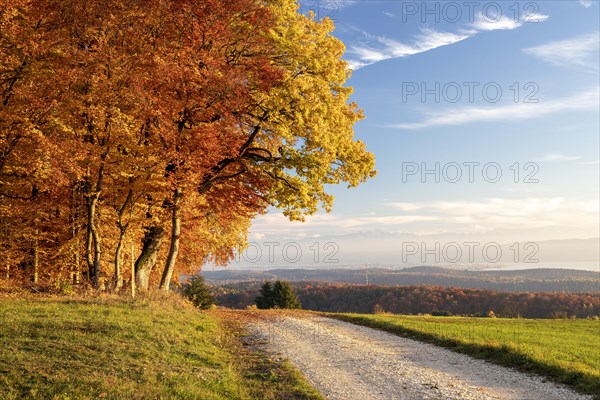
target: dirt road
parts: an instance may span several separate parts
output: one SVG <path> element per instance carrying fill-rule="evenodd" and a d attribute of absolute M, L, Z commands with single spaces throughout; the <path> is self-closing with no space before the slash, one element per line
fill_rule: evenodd
<path fill-rule="evenodd" d="M 376 330 L 328 318 L 315 316 L 287 316 L 271 320 L 258 319 L 249 323 L 250 340 L 267 351 L 291 361 L 326 398 L 344 400 L 439 399 L 505 399 L 550 400 L 591 399 L 591 397 L 580 395 L 565 387 L 549 382 L 537 376 L 529 375 L 428 344 L 400 337 Z"/>

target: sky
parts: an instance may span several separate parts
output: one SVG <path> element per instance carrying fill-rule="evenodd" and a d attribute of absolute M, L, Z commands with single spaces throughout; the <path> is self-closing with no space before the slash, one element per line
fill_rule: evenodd
<path fill-rule="evenodd" d="M 598 0 L 541 1 L 302 1 L 301 12 L 314 11 L 319 18 L 329 17 L 337 24 L 334 33 L 346 46 L 345 58 L 354 70 L 348 85 L 354 87 L 353 97 L 367 117 L 355 126 L 356 136 L 375 154 L 378 176 L 352 190 L 342 185 L 328 188 L 336 197 L 332 213 L 319 212 L 304 223 L 289 222 L 277 209 L 255 219 L 250 235 L 251 249 L 233 264 L 270 267 L 321 264 L 328 255 L 337 262 L 327 266 L 370 263 L 401 265 L 405 254 L 416 252 L 408 243 L 417 243 L 415 265 L 426 248 L 443 256 L 441 262 L 464 265 L 443 252 L 448 243 L 479 243 L 479 249 L 515 244 L 514 262 L 523 262 L 528 246 L 554 240 L 599 238 L 599 108 L 599 9 Z M 497 260 L 476 251 L 477 255 L 466 264 Z M 598 256 L 592 249 L 586 265 L 596 268 Z M 549 265 L 558 261 L 554 256 L 538 260 L 538 265 Z M 294 255 L 298 252 L 304 253 L 300 263 Z M 436 254 L 424 259 L 430 265 Z M 582 258 L 573 253 L 572 261 Z"/>

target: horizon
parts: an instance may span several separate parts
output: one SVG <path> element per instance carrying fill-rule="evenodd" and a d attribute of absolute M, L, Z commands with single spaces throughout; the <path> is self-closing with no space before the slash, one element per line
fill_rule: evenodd
<path fill-rule="evenodd" d="M 356 271 L 361 270 L 384 269 L 392 271 L 400 271 L 417 268 L 440 268 L 450 270 L 469 272 L 490 272 L 509 271 L 513 272 L 537 270 L 565 270 L 582 271 L 598 273 L 598 266 L 591 266 L 585 262 L 583 266 L 575 264 L 562 266 L 564 264 L 524 267 L 515 265 L 489 266 L 443 265 L 410 265 L 384 264 L 368 264 L 364 265 L 358 264 L 339 265 L 335 267 L 311 266 L 274 266 L 269 268 L 257 266 L 243 266 L 234 268 L 214 266 L 208 269 L 204 268 L 197 274 L 202 274 L 206 272 L 267 272 L 279 270 L 301 270 L 314 271 L 337 270 L 349 270 Z"/>
<path fill-rule="evenodd" d="M 302 223 L 290 222 L 277 209 L 256 218 L 250 232 L 250 242 L 308 240 L 312 238 L 323 243 L 354 235 L 362 236 L 365 242 L 340 250 L 345 260 L 354 255 L 360 263 L 368 258 L 370 246 L 386 252 L 393 252 L 398 235 L 412 235 L 425 242 L 523 243 L 600 237 L 599 156 L 600 111 L 598 50 L 600 46 L 599 3 L 561 0 L 502 4 L 499 11 L 485 1 L 469 9 L 464 2 L 451 2 L 463 15 L 456 19 L 447 4 L 415 2 L 358 1 L 300 1 L 302 12 L 314 11 L 318 18 L 329 17 L 337 24 L 334 33 L 346 46 L 345 58 L 355 69 L 348 85 L 355 87 L 353 98 L 364 111 L 367 118 L 356 125 L 356 134 L 376 156 L 378 175 L 357 188 L 329 187 L 336 198 L 332 213 L 319 212 Z M 577 248 L 565 249 L 577 260 Z M 361 254 L 355 255 L 357 246 L 366 248 Z M 495 98 L 493 88 L 501 90 Z"/>

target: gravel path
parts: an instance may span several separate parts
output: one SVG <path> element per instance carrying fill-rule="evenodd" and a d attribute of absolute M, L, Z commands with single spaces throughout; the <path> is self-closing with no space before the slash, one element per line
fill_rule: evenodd
<path fill-rule="evenodd" d="M 289 316 L 271 320 L 256 320 L 249 325 L 250 334 L 249 339 L 269 352 L 290 360 L 326 398 L 344 400 L 439 399 L 537 399 L 550 400 L 591 399 L 591 397 L 578 394 L 565 387 L 546 381 L 542 378 L 526 374 L 479 360 L 432 345 L 393 335 L 380 331 L 328 318 L 315 316 L 297 317 Z"/>

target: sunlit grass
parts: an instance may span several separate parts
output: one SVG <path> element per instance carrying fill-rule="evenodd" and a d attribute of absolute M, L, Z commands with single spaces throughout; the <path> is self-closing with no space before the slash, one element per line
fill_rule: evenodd
<path fill-rule="evenodd" d="M 290 399 L 319 398 L 318 394 L 288 365 L 278 364 L 264 356 L 244 349 L 239 339 L 239 329 L 224 323 L 215 315 L 199 312 L 192 308 L 178 303 L 161 304 L 155 302 L 87 301 L 50 300 L 0 300 L 0 399 L 98 399 L 229 399 L 282 398 L 282 392 Z"/>
<path fill-rule="evenodd" d="M 584 393 L 594 394 L 600 397 L 600 321 L 596 320 L 507 319 L 493 318 L 404 316 L 387 314 L 370 315 L 358 314 L 328 314 L 328 315 L 347 321 L 430 342 L 505 365 L 540 374 L 559 382 L 565 383 Z"/>

